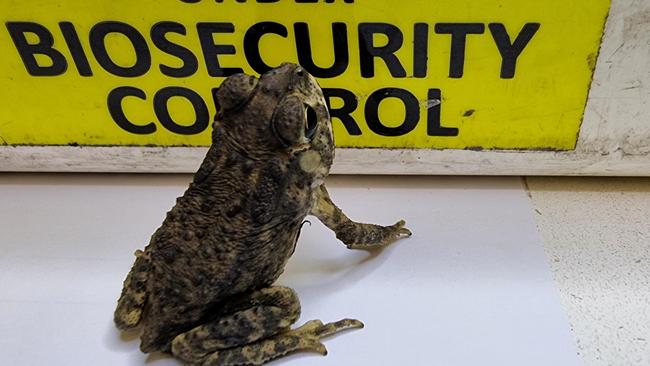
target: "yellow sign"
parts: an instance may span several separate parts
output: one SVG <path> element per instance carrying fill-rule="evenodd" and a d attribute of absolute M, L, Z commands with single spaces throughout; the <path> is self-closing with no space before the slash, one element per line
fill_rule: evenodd
<path fill-rule="evenodd" d="M 286 61 L 297 62 L 319 79 L 330 104 L 337 146 L 407 148 L 548 149 L 559 150 L 574 149 L 610 0 L 483 0 L 403 0 L 141 0 L 31 1 L 3 0 L 0 6 L 4 29 L 0 29 L 0 143 L 12 145 L 120 145 L 201 146 L 210 144 L 210 123 L 215 112 L 214 92 L 225 76 L 238 72 L 259 74 Z"/>

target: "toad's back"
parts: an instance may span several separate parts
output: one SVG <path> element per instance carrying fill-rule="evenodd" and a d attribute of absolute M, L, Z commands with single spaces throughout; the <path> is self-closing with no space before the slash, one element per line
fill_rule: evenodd
<path fill-rule="evenodd" d="M 216 93 L 217 113 L 212 133 L 212 146 L 188 189 L 172 209 L 143 252 L 138 252 L 136 261 L 125 281 L 115 314 L 116 325 L 121 329 L 132 329 L 139 325 L 143 326 L 141 349 L 146 352 L 161 350 L 169 352 L 172 339 L 219 315 L 226 303 L 231 304 L 248 292 L 267 287 L 278 278 L 294 249 L 303 219 L 311 211 L 316 194 L 328 173 L 334 157 L 333 133 L 324 97 L 314 78 L 297 65 L 286 64 L 257 78 L 242 74 L 232 75 L 223 82 Z"/>
<path fill-rule="evenodd" d="M 297 162 L 279 157 L 262 160 L 253 160 L 224 144 L 216 144 L 211 149 L 201 169 L 203 173 L 196 176 L 194 181 L 167 216 L 161 227 L 157 230 L 145 252 L 150 262 L 150 275 L 146 287 L 147 299 L 142 323 L 144 327 L 143 348 L 158 348 L 169 341 L 168 336 L 188 329 L 223 300 L 234 295 L 270 285 L 282 272 L 287 260 L 293 252 L 301 225 L 311 206 L 312 191 L 310 178 L 297 168 Z"/>

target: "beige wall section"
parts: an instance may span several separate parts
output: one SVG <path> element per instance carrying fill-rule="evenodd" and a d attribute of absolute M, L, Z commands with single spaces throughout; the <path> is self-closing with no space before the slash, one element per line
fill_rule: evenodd
<path fill-rule="evenodd" d="M 650 50 L 650 0 L 612 0 L 610 11 L 576 151 L 567 152 L 523 151 L 414 150 L 356 149 L 338 149 L 333 173 L 372 174 L 469 174 L 492 175 L 637 175 L 650 176 Z M 96 148 L 58 147 L 0 147 L 0 171 L 98 171 L 121 172 L 191 172 L 196 170 L 205 152 L 205 148 L 150 148 L 144 147 Z"/>
<path fill-rule="evenodd" d="M 536 218 L 551 268 L 554 274 L 581 355 L 586 366 L 619 366 L 650 365 L 650 241 L 650 179 L 592 178 L 547 178 L 527 178 L 528 187 L 536 212 Z"/>
<path fill-rule="evenodd" d="M 578 143 L 579 151 L 588 154 L 596 154 L 624 156 L 650 156 L 650 98 L 650 0 L 627 0 L 619 1 L 613 0 L 606 28 L 606 35 L 601 48 L 585 114 L 583 126 Z"/>

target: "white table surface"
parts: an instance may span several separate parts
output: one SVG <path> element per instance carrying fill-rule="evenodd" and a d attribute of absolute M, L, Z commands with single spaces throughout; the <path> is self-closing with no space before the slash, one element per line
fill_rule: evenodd
<path fill-rule="evenodd" d="M 517 365 L 580 365 L 575 346 L 532 216 L 531 204 L 518 178 L 384 177 L 336 177 L 327 180 L 333 198 L 351 218 L 388 225 L 404 217 L 415 235 L 390 246 L 378 256 L 347 250 L 315 217 L 303 229 L 297 249 L 279 283 L 296 288 L 304 309 L 299 323 L 315 318 L 330 321 L 352 316 L 363 320 L 367 327 L 324 340 L 330 355 L 298 354 L 273 362 L 277 365 Z M 189 181 L 189 175 L 0 175 L 0 232 L 2 236 L 0 262 L 0 365 L 180 365 L 164 355 L 142 355 L 134 335 L 121 335 L 112 324 L 112 313 L 124 278 L 132 263 L 134 249 L 142 248 Z"/>

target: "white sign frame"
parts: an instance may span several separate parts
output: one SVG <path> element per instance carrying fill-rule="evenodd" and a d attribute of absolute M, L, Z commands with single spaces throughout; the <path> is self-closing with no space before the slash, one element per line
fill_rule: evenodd
<path fill-rule="evenodd" d="M 562 152 L 519 150 L 456 150 L 343 148 L 337 149 L 337 156 L 332 170 L 333 174 L 428 174 L 451 175 L 573 175 L 650 176 L 650 29 L 647 25 L 650 18 L 650 3 L 631 0 L 612 0 L 611 7 L 575 151 Z M 186 173 L 196 171 L 207 149 L 186 147 L 0 146 L 0 171 L 27 172 L 91 172 Z"/>

